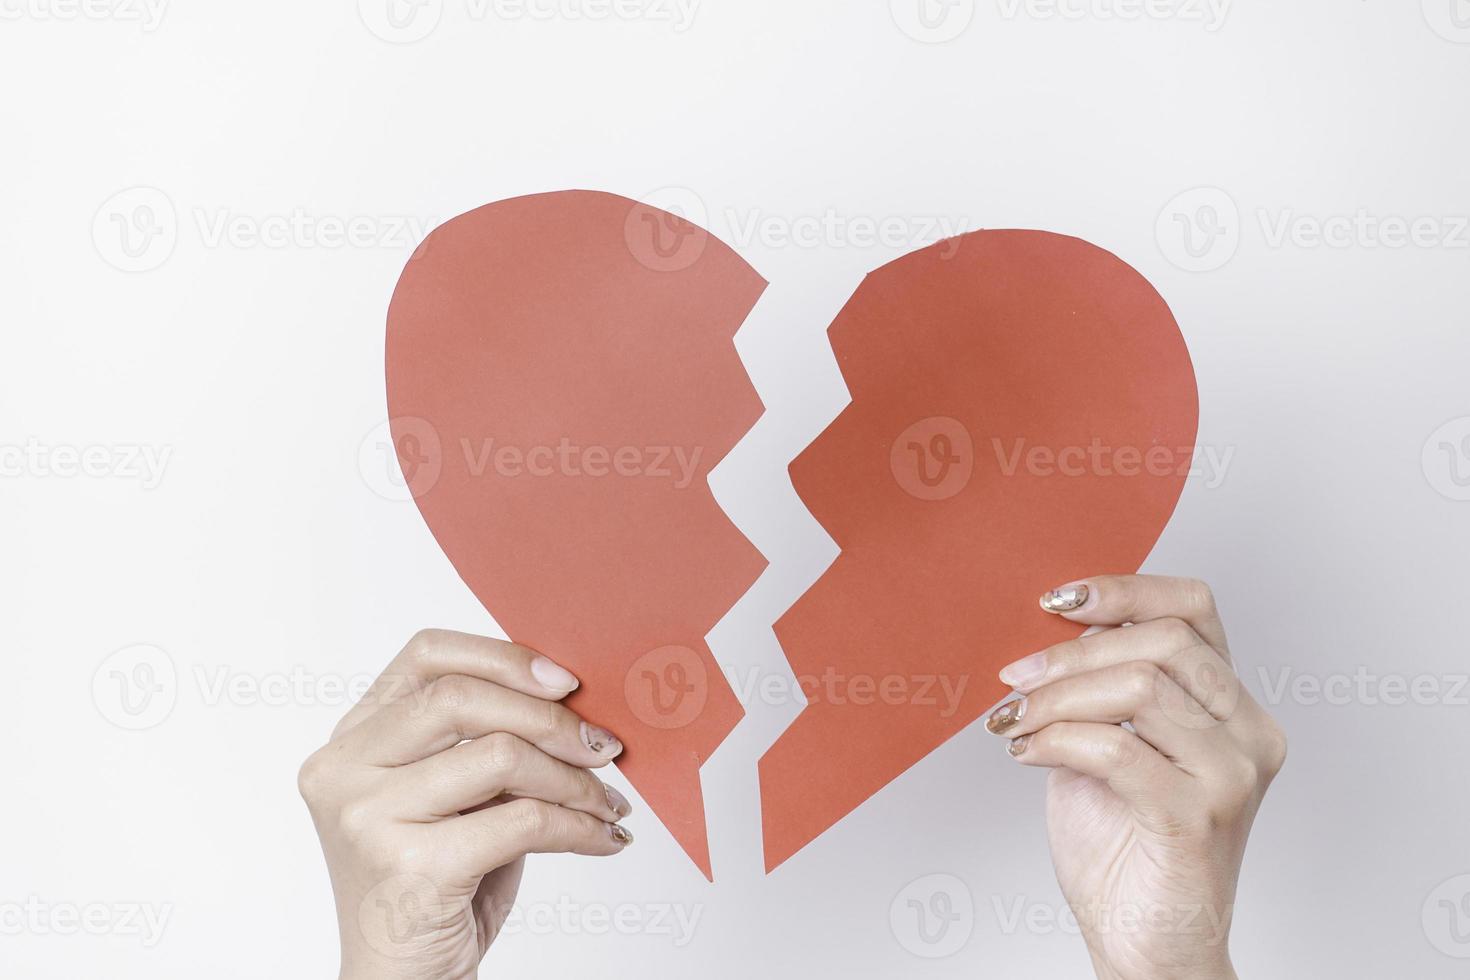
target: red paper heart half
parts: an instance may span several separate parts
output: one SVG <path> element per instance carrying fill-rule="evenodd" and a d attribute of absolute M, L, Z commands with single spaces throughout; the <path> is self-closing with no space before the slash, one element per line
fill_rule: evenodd
<path fill-rule="evenodd" d="M 704 636 L 758 577 L 766 562 L 717 506 L 706 481 L 709 471 L 758 419 L 763 410 L 731 340 L 767 284 L 739 256 L 704 230 L 674 215 L 601 192 L 562 192 L 501 201 L 457 217 L 432 232 L 406 266 L 390 303 L 386 352 L 387 387 L 394 442 L 411 492 L 436 539 L 461 577 L 512 639 L 547 652 L 583 680 L 568 705 L 619 736 L 627 747 L 618 765 L 707 877 L 711 873 L 698 768 L 744 714 L 706 647 Z"/>
<path fill-rule="evenodd" d="M 776 867 L 976 718 L 1006 692 L 995 674 L 1005 663 L 1082 632 L 1082 627 L 1041 612 L 1036 599 L 1043 591 L 1084 575 L 1135 571 L 1148 555 L 1174 509 L 1193 456 L 1198 398 L 1188 353 L 1168 306 L 1146 280 L 1120 259 L 1081 240 L 1037 231 L 983 231 L 952 239 L 900 258 L 868 276 L 828 331 L 853 401 L 790 468 L 798 494 L 842 549 L 834 564 L 775 626 L 797 678 L 821 679 L 806 686 L 810 704 L 759 762 L 767 869 Z"/>

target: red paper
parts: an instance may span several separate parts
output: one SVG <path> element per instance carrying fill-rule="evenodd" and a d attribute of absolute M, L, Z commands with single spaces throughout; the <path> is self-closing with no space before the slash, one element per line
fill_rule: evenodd
<path fill-rule="evenodd" d="M 727 246 L 683 219 L 609 194 L 565 191 L 490 204 L 447 222 L 427 239 L 403 271 L 389 309 L 386 368 L 394 441 L 420 511 L 456 570 L 511 638 L 543 651 L 578 674 L 583 684 L 567 704 L 621 737 L 627 748 L 618 765 L 704 873 L 711 875 L 698 768 L 744 714 L 705 645 L 704 636 L 757 578 L 766 562 L 716 505 L 705 480 L 710 470 L 761 415 L 762 408 L 733 347 L 732 337 L 766 286 L 760 276 Z"/>
<path fill-rule="evenodd" d="M 812 702 L 759 762 L 767 869 L 777 866 L 986 710 L 1005 692 L 994 674 L 1005 663 L 1082 631 L 1036 607 L 1040 592 L 1083 575 L 1137 570 L 1170 517 L 1192 456 L 1198 411 L 1192 367 L 1175 321 L 1153 287 L 1117 257 L 1079 240 L 1036 231 L 985 231 L 949 240 L 899 259 L 868 276 L 829 331 L 854 401 L 790 467 L 799 494 L 842 549 L 837 561 L 776 625 L 777 635 Z M 620 736 L 628 747 L 619 765 L 707 877 L 710 869 L 698 768 L 743 715 L 702 638 L 757 578 L 765 563 L 710 496 L 706 475 L 760 416 L 761 408 L 731 342 L 766 283 L 728 247 L 682 218 L 605 193 L 565 192 L 508 200 L 462 215 L 433 232 L 405 269 L 388 312 L 387 376 L 395 444 L 418 506 L 455 569 L 510 635 L 566 664 L 584 681 L 570 705 Z"/>
<path fill-rule="evenodd" d="M 1003 664 L 1082 632 L 1082 627 L 1043 613 L 1036 602 L 1043 591 L 1085 575 L 1137 570 L 1174 509 L 1189 466 L 1197 427 L 1197 394 L 1188 353 L 1168 307 L 1146 280 L 1115 256 L 1077 239 L 1033 231 L 982 231 L 910 254 L 870 274 L 828 331 L 853 401 L 790 468 L 798 494 L 842 549 L 834 564 L 776 625 L 776 633 L 798 677 L 812 678 L 811 703 L 759 762 L 767 870 L 777 866 L 985 711 L 1006 692 L 995 675 Z"/>

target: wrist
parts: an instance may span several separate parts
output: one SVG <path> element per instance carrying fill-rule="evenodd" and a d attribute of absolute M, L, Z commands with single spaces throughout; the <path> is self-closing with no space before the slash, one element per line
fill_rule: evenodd
<path fill-rule="evenodd" d="M 1097 980 L 1183 980 L 1186 976 L 1190 980 L 1239 980 L 1227 952 L 1220 960 L 1202 962 L 1197 965 L 1191 965 L 1185 972 L 1171 972 L 1165 969 L 1146 968 L 1142 970 L 1121 968 L 1112 964 L 1101 954 L 1088 948 Z"/>

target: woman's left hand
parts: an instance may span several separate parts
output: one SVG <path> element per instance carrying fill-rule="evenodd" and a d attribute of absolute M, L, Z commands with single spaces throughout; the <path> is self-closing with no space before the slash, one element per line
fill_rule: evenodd
<path fill-rule="evenodd" d="M 1010 753 L 1024 765 L 1050 768 L 1046 814 L 1053 858 L 1062 891 L 1078 920 L 1099 977 L 1141 980 L 1234 978 L 1227 945 L 1238 874 L 1251 825 L 1268 786 L 1283 764 L 1287 747 L 1281 729 L 1238 682 L 1211 591 L 1199 581 L 1147 576 L 1102 576 L 1064 586 L 1042 597 L 1043 608 L 1075 622 L 1111 628 L 1054 646 L 1005 668 L 1000 677 L 1024 696 L 1000 706 L 986 722 L 991 732 L 1010 738 Z"/>

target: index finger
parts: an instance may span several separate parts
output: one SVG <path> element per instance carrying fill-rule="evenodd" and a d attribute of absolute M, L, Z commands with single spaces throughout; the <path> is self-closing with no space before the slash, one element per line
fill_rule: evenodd
<path fill-rule="evenodd" d="M 415 634 L 335 728 L 334 737 L 361 723 L 381 708 L 421 691 L 438 678 L 456 674 L 479 678 L 518 692 L 546 700 L 561 700 L 580 684 L 575 676 L 542 654 L 518 644 L 487 637 L 440 629 L 424 629 Z"/>
<path fill-rule="evenodd" d="M 1156 619 L 1177 618 L 1190 625 L 1201 638 L 1229 662 L 1228 642 L 1210 588 L 1201 580 L 1148 575 L 1098 576 L 1066 584 L 1044 594 L 1040 599 L 1042 610 L 1082 624 L 1108 626 L 1142 623 Z"/>

